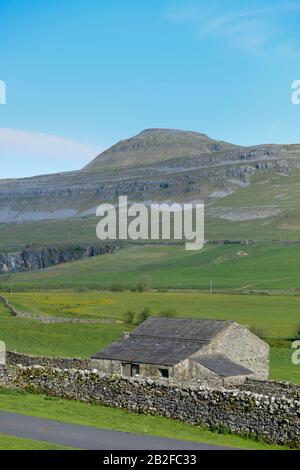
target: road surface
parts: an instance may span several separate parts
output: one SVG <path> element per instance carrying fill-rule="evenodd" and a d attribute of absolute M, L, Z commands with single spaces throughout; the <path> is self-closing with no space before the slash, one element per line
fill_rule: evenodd
<path fill-rule="evenodd" d="M 45 441 L 61 445 L 87 450 L 216 450 L 229 449 L 228 447 L 224 447 L 205 444 L 189 441 L 185 441 L 131 433 L 121 432 L 110 430 L 72 424 L 8 412 L 0 412 L 0 434 L 4 434 L 41 441 Z"/>

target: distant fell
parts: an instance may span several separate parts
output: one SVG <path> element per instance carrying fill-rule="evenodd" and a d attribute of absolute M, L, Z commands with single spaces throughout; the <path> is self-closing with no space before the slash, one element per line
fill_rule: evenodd
<path fill-rule="evenodd" d="M 190 131 L 185 131 L 174 129 L 146 129 L 137 135 L 128 139 L 120 141 L 99 155 L 82 170 L 87 171 L 100 170 L 106 168 L 117 168 L 136 165 L 142 165 L 151 163 L 160 162 L 175 158 L 186 158 L 237 148 L 233 144 L 211 139 L 207 135 Z"/>

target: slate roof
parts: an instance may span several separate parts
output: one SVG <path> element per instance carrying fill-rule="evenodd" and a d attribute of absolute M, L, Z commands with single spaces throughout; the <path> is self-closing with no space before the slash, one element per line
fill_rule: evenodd
<path fill-rule="evenodd" d="M 140 337 L 133 336 L 113 344 L 107 348 L 93 356 L 94 359 L 103 359 L 118 360 L 126 362 L 155 364 L 168 365 L 173 365 L 188 357 L 192 354 L 200 350 L 203 344 L 193 341 L 187 341 L 167 339 Z"/>
<path fill-rule="evenodd" d="M 232 323 L 231 321 L 200 319 L 165 318 L 151 317 L 138 326 L 131 334 L 133 336 L 149 336 L 154 337 L 191 340 L 200 341 L 208 341 L 210 340 L 225 327 Z"/>
<path fill-rule="evenodd" d="M 189 357 L 211 341 L 218 333 L 232 322 L 226 321 L 195 319 L 189 319 L 157 318 L 153 317 L 148 319 L 139 326 L 130 334 L 129 338 L 122 340 L 93 355 L 92 358 L 97 359 L 101 359 L 118 360 L 127 362 L 169 365 L 173 365 Z"/>
<path fill-rule="evenodd" d="M 225 356 L 221 354 L 213 354 L 211 355 L 204 355 L 194 358 L 193 356 L 192 360 L 202 365 L 208 369 L 216 373 L 221 376 L 225 377 L 238 376 L 253 374 L 253 372 L 245 367 L 235 363 Z"/>

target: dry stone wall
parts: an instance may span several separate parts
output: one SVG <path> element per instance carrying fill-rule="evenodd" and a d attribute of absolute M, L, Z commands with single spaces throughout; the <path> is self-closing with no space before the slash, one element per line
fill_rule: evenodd
<path fill-rule="evenodd" d="M 91 369 L 91 361 L 88 359 L 73 358 L 53 357 L 34 356 L 13 352 L 7 350 L 6 357 L 6 361 L 8 365 L 13 366 L 22 365 L 20 366 L 28 367 L 36 365 L 47 367 L 53 367 L 65 369 Z"/>
<path fill-rule="evenodd" d="M 265 381 L 251 379 L 247 379 L 242 385 L 238 386 L 240 390 L 246 390 L 261 394 L 270 395 L 270 396 L 291 398 L 300 401 L 300 385 L 293 384 L 286 382 L 269 381 L 265 380 Z"/>
<path fill-rule="evenodd" d="M 226 430 L 233 433 L 263 439 L 269 442 L 289 445 L 300 449 L 300 401 L 294 398 L 256 393 L 248 390 L 224 389 L 211 389 L 191 386 L 181 387 L 168 381 L 136 378 L 126 378 L 115 375 L 105 374 L 95 370 L 62 369 L 38 366 L 30 367 L 19 366 L 15 369 L 13 380 L 14 386 L 36 391 L 53 396 L 86 402 L 103 404 L 127 409 L 133 411 L 148 414 L 159 415 L 180 420 L 190 424 L 207 426 L 213 429 Z"/>

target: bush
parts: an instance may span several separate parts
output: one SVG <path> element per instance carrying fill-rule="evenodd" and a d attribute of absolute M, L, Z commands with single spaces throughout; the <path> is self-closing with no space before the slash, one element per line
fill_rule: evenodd
<path fill-rule="evenodd" d="M 132 324 L 134 323 L 135 313 L 135 312 L 129 310 L 124 313 L 124 322 L 127 324 Z"/>
<path fill-rule="evenodd" d="M 167 309 L 160 312 L 159 311 L 159 316 L 162 317 L 171 318 L 176 316 L 177 312 L 175 308 L 170 307 L 170 308 Z"/>
<path fill-rule="evenodd" d="M 151 290 L 152 286 L 152 280 L 150 276 L 148 275 L 144 275 L 140 277 L 134 289 L 133 290 L 137 292 L 145 292 Z"/>
<path fill-rule="evenodd" d="M 151 310 L 149 308 L 145 308 L 137 314 L 134 319 L 134 324 L 137 325 L 138 325 L 145 321 L 151 314 Z"/>

